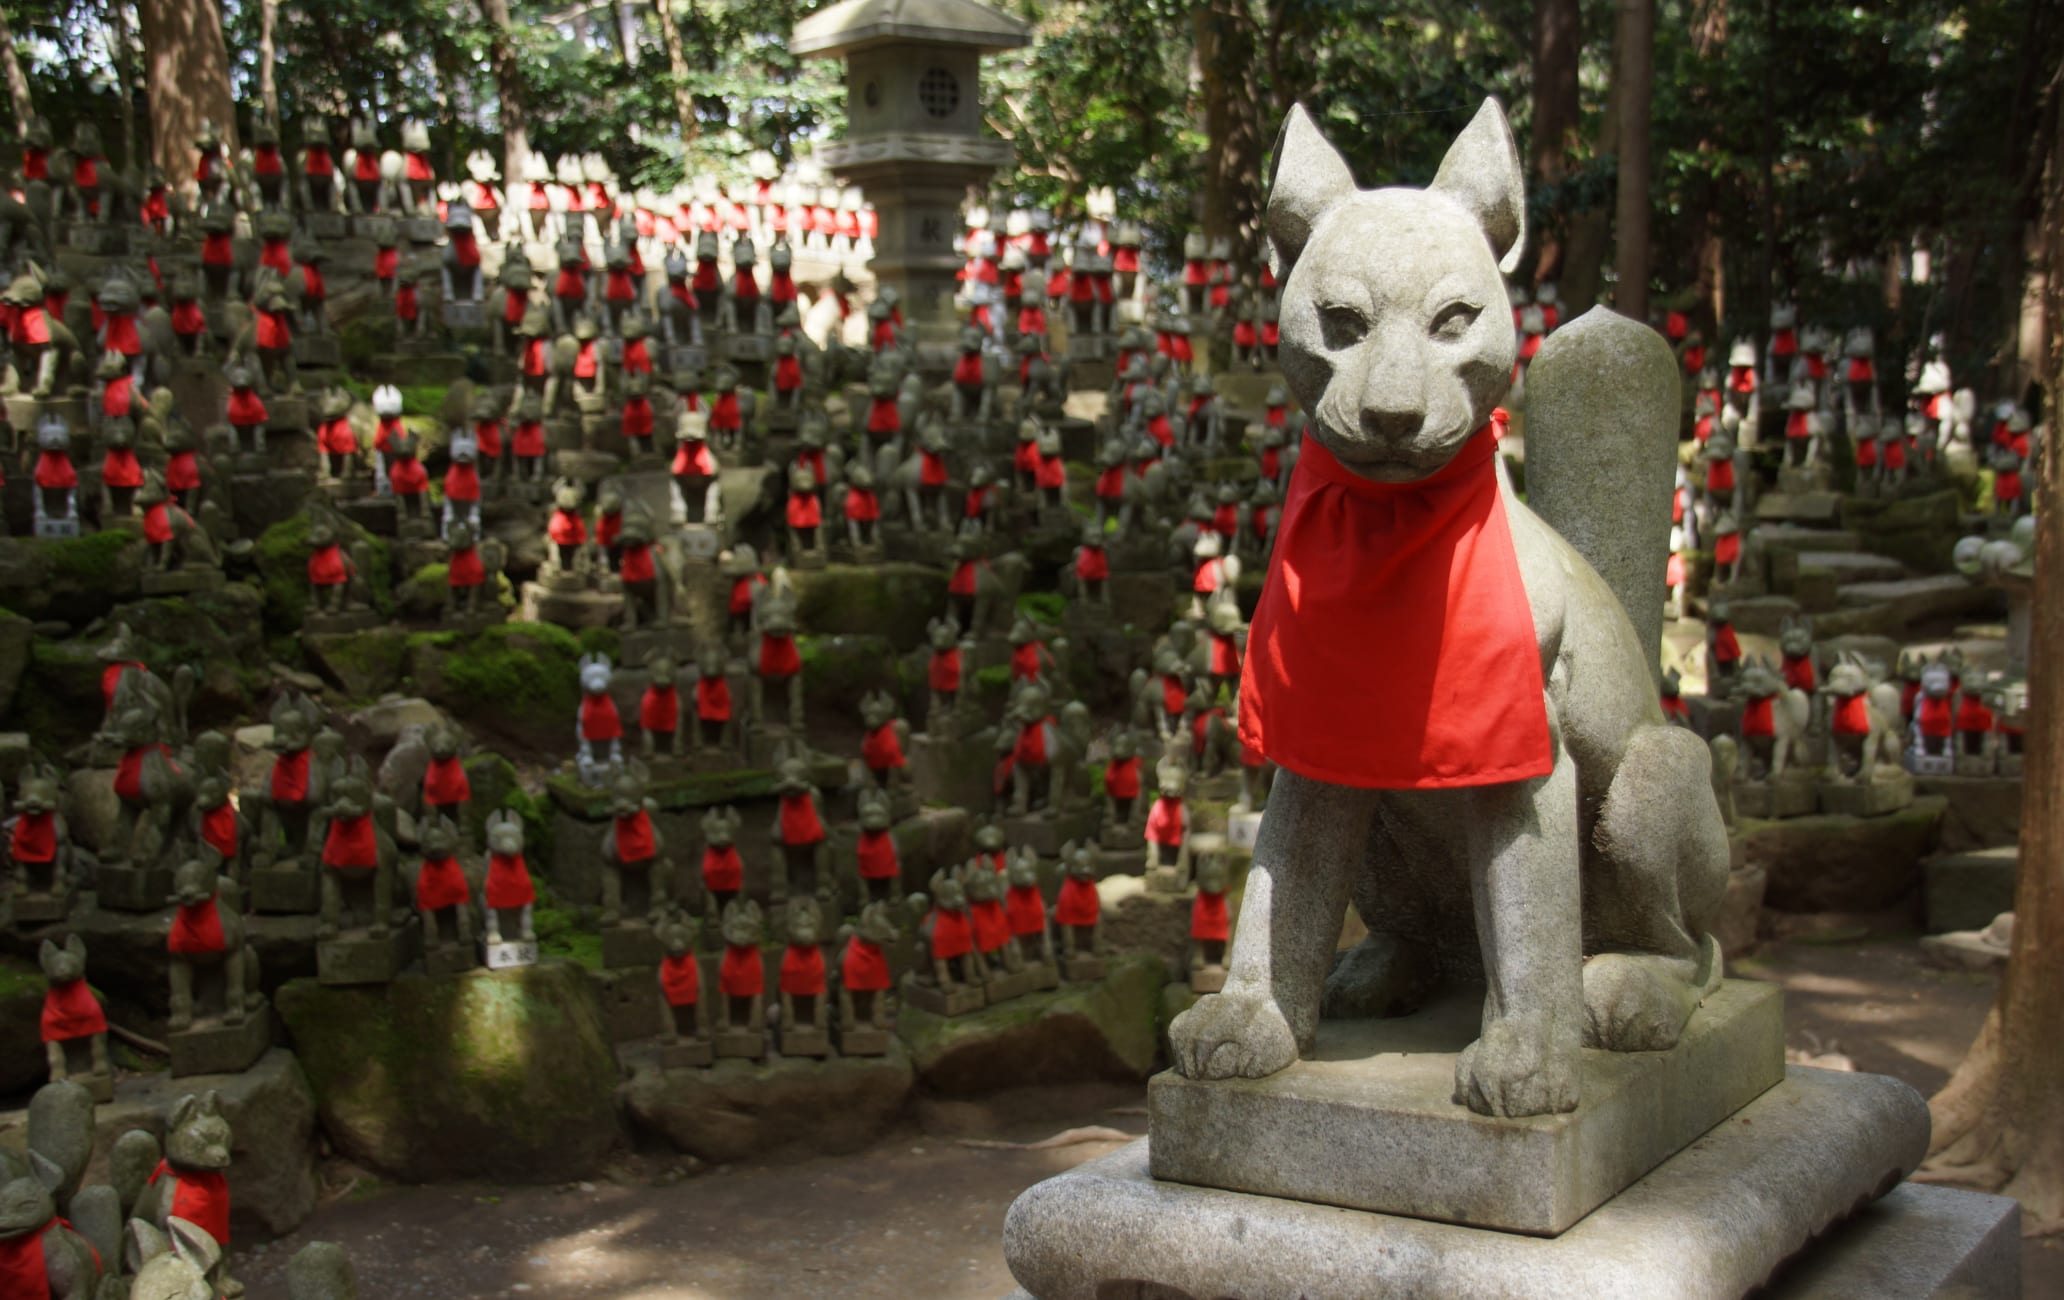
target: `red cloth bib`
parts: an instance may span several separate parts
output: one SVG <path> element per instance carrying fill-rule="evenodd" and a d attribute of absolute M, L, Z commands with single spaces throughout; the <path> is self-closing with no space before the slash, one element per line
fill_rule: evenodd
<path fill-rule="evenodd" d="M 1315 439 L 1308 442 L 1294 475 L 1268 577 L 1251 629 L 1242 740 L 1274 762 L 1314 779 L 1367 788 L 1427 788 L 1477 785 L 1534 778 L 1552 770 L 1539 652 L 1495 471 L 1496 441 L 1480 432 L 1437 474 L 1421 483 L 1392 486 L 1351 476 Z"/>
<path fill-rule="evenodd" d="M 1817 688 L 1817 672 L 1811 656 L 1784 654 L 1782 664 L 1782 676 L 1788 686 L 1811 693 Z"/>
<path fill-rule="evenodd" d="M 1014 647 L 1011 654 L 1010 675 L 1012 680 L 1038 681 L 1040 674 L 1042 644 L 1035 641 Z"/>
<path fill-rule="evenodd" d="M 747 998 L 759 996 L 764 991 L 764 971 L 761 951 L 758 947 L 727 945 L 719 970 L 719 987 L 726 996 Z"/>
<path fill-rule="evenodd" d="M 948 590 L 951 595 L 972 596 L 976 594 L 978 583 L 978 575 L 977 560 L 961 560 L 957 565 L 949 580 Z"/>
<path fill-rule="evenodd" d="M 1952 708 L 1948 699 L 1922 695 L 1917 698 L 1918 718 L 1922 735 L 1933 738 L 1947 738 L 1954 729 Z"/>
<path fill-rule="evenodd" d="M 859 834 L 857 846 L 858 873 L 864 880 L 896 879 L 900 873 L 900 861 L 893 835 L 887 830 L 863 829 Z"/>
<path fill-rule="evenodd" d="M 339 585 L 348 581 L 349 569 L 340 545 L 334 543 L 318 548 L 311 552 L 308 562 L 308 575 L 312 584 L 319 586 Z"/>
<path fill-rule="evenodd" d="M 185 1219 L 206 1230 L 226 1252 L 230 1242 L 229 1232 L 230 1196 L 226 1175 L 219 1171 L 174 1170 L 162 1159 L 148 1180 L 153 1186 L 168 1173 L 176 1180 L 170 1215 Z"/>
<path fill-rule="evenodd" d="M 742 889 L 743 877 L 742 859 L 736 845 L 705 846 L 701 867 L 705 888 L 715 893 L 734 893 Z"/>
<path fill-rule="evenodd" d="M 649 813 L 642 809 L 631 816 L 614 818 L 616 856 L 620 863 L 638 863 L 650 861 L 656 856 L 657 847 Z"/>
<path fill-rule="evenodd" d="M 1140 759 L 1136 756 L 1112 759 L 1106 766 L 1104 779 L 1105 793 L 1114 798 L 1136 798 L 1140 788 Z"/>
<path fill-rule="evenodd" d="M 900 413 L 896 397 L 875 397 L 871 400 L 866 428 L 870 434 L 885 435 L 901 432 Z"/>
<path fill-rule="evenodd" d="M 1241 661 L 1238 646 L 1234 637 L 1226 634 L 1211 633 L 1210 672 L 1218 676 L 1231 676 L 1240 673 Z"/>
<path fill-rule="evenodd" d="M 952 380 L 955 384 L 979 387 L 983 384 L 983 365 L 981 351 L 963 351 L 956 362 L 952 375 Z"/>
<path fill-rule="evenodd" d="M 204 955 L 220 953 L 226 950 L 226 941 L 216 899 L 213 895 L 198 904 L 178 906 L 167 938 L 167 952 L 175 955 Z"/>
<path fill-rule="evenodd" d="M 1993 730 L 1995 723 L 1994 714 L 1975 696 L 1966 694 L 1960 697 L 1955 716 L 1955 728 L 1960 732 L 1985 732 Z"/>
<path fill-rule="evenodd" d="M 1183 809 L 1181 798 L 1161 796 L 1156 798 L 1149 812 L 1146 827 L 1146 838 L 1157 844 L 1180 847 L 1184 834 Z"/>
<path fill-rule="evenodd" d="M 758 658 L 758 671 L 760 676 L 772 679 L 785 679 L 801 672 L 802 664 L 794 636 L 789 634 L 762 633 L 760 641 L 760 652 Z"/>
<path fill-rule="evenodd" d="M 328 824 L 322 856 L 325 865 L 334 868 L 370 868 L 378 866 L 378 843 L 375 825 L 369 813 L 353 817 L 332 818 Z"/>
<path fill-rule="evenodd" d="M 893 721 L 870 730 L 864 735 L 862 743 L 862 757 L 864 765 L 875 772 L 906 766 L 906 759 Z"/>
<path fill-rule="evenodd" d="M 1741 538 L 1739 533 L 1731 533 L 1718 537 L 1715 544 L 1715 562 L 1723 565 L 1737 562 L 1741 553 Z"/>
<path fill-rule="evenodd" d="M 580 730 L 582 738 L 590 742 L 616 740 L 622 736 L 621 721 L 613 698 L 606 694 L 584 694 L 580 710 Z"/>
<path fill-rule="evenodd" d="M 356 434 L 351 428 L 348 418 L 340 417 L 320 423 L 318 429 L 318 441 L 322 451 L 335 455 L 351 455 L 359 450 Z"/>
<path fill-rule="evenodd" d="M 880 508 L 878 496 L 870 489 L 855 487 L 848 489 L 844 502 L 844 514 L 850 521 L 871 522 L 880 519 Z"/>
<path fill-rule="evenodd" d="M 1731 663 L 1739 660 L 1742 653 L 1737 636 L 1729 623 L 1714 624 L 1712 628 L 1712 657 L 1718 663 Z"/>
<path fill-rule="evenodd" d="M 1852 695 L 1837 696 L 1831 715 L 1832 728 L 1835 734 L 1853 736 L 1868 735 L 1869 729 L 1868 696 L 1861 692 Z"/>
<path fill-rule="evenodd" d="M 172 761 L 169 748 L 161 743 L 130 748 L 119 762 L 114 787 L 115 793 L 124 800 L 133 802 L 143 799 L 142 778 L 144 761 L 153 752 L 163 755 L 167 764 L 176 776 L 178 768 Z"/>
<path fill-rule="evenodd" d="M 1230 921 L 1225 893 L 1208 893 L 1200 889 L 1194 899 L 1191 916 L 1190 937 L 1200 941 L 1226 942 L 1230 936 Z"/>
<path fill-rule="evenodd" d="M 855 935 L 850 937 L 841 960 L 841 983 L 847 992 L 882 992 L 891 988 L 891 972 L 886 956 L 880 946 Z"/>
<path fill-rule="evenodd" d="M 1222 564 L 1219 560 L 1212 559 L 1201 562 L 1196 569 L 1193 581 L 1193 592 L 1202 595 L 1208 595 L 1216 592 L 1221 585 Z"/>
<path fill-rule="evenodd" d="M 39 453 L 34 475 L 38 487 L 48 490 L 62 490 L 76 488 L 78 480 L 76 468 L 66 453 L 46 450 Z"/>
<path fill-rule="evenodd" d="M 822 504 L 818 494 L 812 493 L 790 493 L 786 505 L 786 518 L 790 527 L 799 529 L 819 527 L 822 522 Z"/>
<path fill-rule="evenodd" d="M 1164 712 L 1171 715 L 1180 715 L 1184 710 L 1188 700 L 1186 688 L 1179 676 L 1164 674 L 1161 679 L 1162 687 L 1162 704 Z"/>
<path fill-rule="evenodd" d="M 677 444 L 671 470 L 675 476 L 702 478 L 714 477 L 716 469 L 712 455 L 706 442 L 697 440 L 683 440 Z"/>
<path fill-rule="evenodd" d="M 920 485 L 927 487 L 944 487 L 948 481 L 948 470 L 942 453 L 925 450 L 920 450 Z"/>
<path fill-rule="evenodd" d="M 555 509 L 548 523 L 548 538 L 554 543 L 560 545 L 580 545 L 587 540 L 586 523 L 578 513 L 564 509 Z"/>
<path fill-rule="evenodd" d="M 200 488 L 202 483 L 197 452 L 192 451 L 173 452 L 168 460 L 166 470 L 167 487 L 176 492 L 188 491 Z"/>
<path fill-rule="evenodd" d="M 45 1043 L 75 1039 L 105 1033 L 107 1026 L 104 1010 L 85 980 L 81 978 L 61 983 L 52 983 L 47 990 L 40 1017 L 41 1041 Z"/>
<path fill-rule="evenodd" d="M 514 855 L 491 853 L 484 891 L 486 905 L 497 910 L 513 910 L 534 904 L 535 890 L 524 859 L 520 854 Z"/>
<path fill-rule="evenodd" d="M 727 605 L 729 613 L 735 616 L 742 616 L 750 613 L 757 590 L 765 586 L 767 582 L 766 578 L 756 573 L 735 580 L 732 586 Z"/>
<path fill-rule="evenodd" d="M 16 818 L 10 835 L 9 854 L 13 863 L 51 863 L 56 857 L 56 814 L 52 811 L 38 812 L 23 812 Z"/>
<path fill-rule="evenodd" d="M 1744 705 L 1741 724 L 1741 732 L 1744 737 L 1766 738 L 1774 736 L 1774 696 L 1747 699 Z"/>
<path fill-rule="evenodd" d="M 1051 714 L 1021 727 L 1012 757 L 1014 761 L 1033 766 L 1040 766 L 1047 762 L 1048 754 L 1045 730 L 1054 723 Z"/>
<path fill-rule="evenodd" d="M 966 910 L 950 910 L 934 907 L 929 914 L 928 920 L 931 927 L 929 944 L 931 956 L 935 959 L 950 959 L 964 956 L 972 950 L 972 929 L 970 919 Z"/>
<path fill-rule="evenodd" d="M 1059 924 L 1071 926 L 1091 926 L 1097 923 L 1100 913 L 1100 900 L 1095 883 L 1075 876 L 1068 876 L 1062 881 L 1053 917 Z"/>
<path fill-rule="evenodd" d="M 1732 491 L 1736 485 L 1735 467 L 1731 460 L 1714 460 L 1707 464 L 1706 486 L 1712 491 Z"/>
<path fill-rule="evenodd" d="M 440 859 L 425 859 L 419 867 L 415 888 L 417 909 L 425 911 L 437 911 L 464 904 L 470 900 L 470 887 L 456 858 L 450 856 Z"/>
<path fill-rule="evenodd" d="M 448 585 L 460 588 L 483 586 L 486 579 L 485 568 L 477 547 L 469 547 L 452 551 L 448 571 Z"/>
<path fill-rule="evenodd" d="M 462 803 L 470 799 L 470 783 L 460 758 L 455 755 L 447 758 L 432 757 L 426 769 L 423 785 L 423 800 L 426 804 L 438 806 Z"/>
<path fill-rule="evenodd" d="M 985 954 L 994 952 L 1001 948 L 1010 938 L 1009 922 L 1003 905 L 999 900 L 990 899 L 971 902 L 968 909 L 972 925 L 976 947 Z"/>
<path fill-rule="evenodd" d="M 1031 885 L 1021 886 L 1013 885 L 1008 889 L 1005 903 L 1008 924 L 1012 935 L 1021 936 L 1044 933 L 1047 922 L 1045 903 L 1037 887 Z"/>
<path fill-rule="evenodd" d="M 654 685 L 647 687 L 640 699 L 639 724 L 641 730 L 653 733 L 670 733 L 678 729 L 680 712 L 679 691 L 674 685 Z"/>
<path fill-rule="evenodd" d="M 818 843 L 824 839 L 825 833 L 812 796 L 806 792 L 781 794 L 779 821 L 781 843 L 786 846 L 799 847 Z"/>
<path fill-rule="evenodd" d="M 670 1007 L 694 1006 L 699 1000 L 700 971 L 696 956 L 692 952 L 666 956 L 661 963 L 659 975 L 663 996 Z"/>
<path fill-rule="evenodd" d="M 960 689 L 961 671 L 960 651 L 957 646 L 945 650 L 934 652 L 930 657 L 928 669 L 928 683 L 931 690 L 938 692 L 956 692 Z"/>
<path fill-rule="evenodd" d="M 1109 577 L 1109 559 L 1107 551 L 1101 547 L 1085 547 L 1078 548 L 1075 561 L 1075 572 L 1078 579 L 1084 582 L 1103 581 Z M 1115 470 L 1110 472 L 1123 473 Z"/>
<path fill-rule="evenodd" d="M 820 945 L 790 945 L 785 948 L 780 967 L 779 986 L 781 992 L 790 996 L 823 996 L 826 985 L 826 964 L 823 949 Z"/>
<path fill-rule="evenodd" d="M 129 313 L 109 314 L 105 320 L 105 333 L 104 350 L 116 351 L 127 357 L 135 357 L 143 350 L 135 316 Z M 264 346 L 262 339 L 259 346 Z"/>
<path fill-rule="evenodd" d="M 232 389 L 227 401 L 226 420 L 235 427 L 250 427 L 264 424 L 269 416 L 268 408 L 253 388 Z"/>
<path fill-rule="evenodd" d="M 280 754 L 276 758 L 272 768 L 270 783 L 270 796 L 275 802 L 293 804 L 305 802 L 309 791 L 310 750 L 304 749 Z"/>
<path fill-rule="evenodd" d="M 712 404 L 708 427 L 713 431 L 734 432 L 742 429 L 742 416 L 737 391 L 719 392 Z"/>
<path fill-rule="evenodd" d="M 732 702 L 728 679 L 720 675 L 698 678 L 696 685 L 696 705 L 698 718 L 705 722 L 718 723 L 728 722 L 732 716 Z"/>

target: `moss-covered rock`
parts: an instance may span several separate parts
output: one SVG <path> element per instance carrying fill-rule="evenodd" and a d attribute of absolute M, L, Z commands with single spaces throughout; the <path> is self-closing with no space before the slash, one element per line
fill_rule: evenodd
<path fill-rule="evenodd" d="M 913 649 L 925 643 L 925 622 L 945 608 L 947 575 L 937 568 L 907 563 L 892 563 L 877 565 L 834 565 L 819 571 L 793 571 L 802 626 L 818 636 L 847 635 L 886 638 L 898 651 Z"/>
<path fill-rule="evenodd" d="M 328 680 L 354 699 L 374 698 L 398 686 L 408 659 L 408 631 L 385 625 L 357 632 L 329 634 L 305 634 L 301 641 L 309 662 Z"/>
<path fill-rule="evenodd" d="M 264 589 L 266 622 L 274 631 L 294 632 L 301 627 L 309 599 L 308 568 L 308 515 L 303 511 L 267 528 L 257 539 L 253 557 Z M 392 581 L 389 543 L 347 519 L 337 517 L 338 539 L 348 552 L 355 552 L 361 542 L 370 550 L 364 576 L 375 607 L 384 614 L 392 611 Z"/>
<path fill-rule="evenodd" d="M 927 1087 L 950 1095 L 972 1095 L 1020 1085 L 1103 1079 L 1142 1080 L 1152 1072 L 1158 1059 L 1157 1024 L 1168 967 L 1162 958 L 1149 954 L 1127 954 L 1107 959 L 1107 975 L 1099 982 L 1019 997 L 970 1015 L 944 1018 L 904 1005 L 898 1011 L 897 1035 L 908 1047 L 919 1078 Z"/>
<path fill-rule="evenodd" d="M 33 624 L 27 619 L 0 609 L 0 716 L 5 716 L 12 704 L 16 691 L 28 666 L 34 634 Z"/>
<path fill-rule="evenodd" d="M 115 529 L 67 539 L 0 538 L 0 606 L 33 620 L 61 620 L 79 627 L 107 613 L 118 601 L 136 596 L 145 547 L 140 538 Z"/>
<path fill-rule="evenodd" d="M 514 623 L 492 626 L 476 633 L 434 632 L 411 634 L 407 640 L 407 675 L 416 691 L 473 729 L 535 745 L 564 749 L 571 734 L 579 699 L 577 664 L 589 648 L 580 637 L 553 624 Z"/>
<path fill-rule="evenodd" d="M 408 974 L 384 987 L 338 988 L 298 980 L 281 989 L 276 1000 L 315 1093 L 325 1132 L 342 1153 L 382 1173 L 413 1181 L 467 1177 L 541 1183 L 589 1174 L 621 1137 L 614 1101 L 618 1070 L 586 973 L 573 963 L 549 962 L 533 967 L 436 979 Z"/>
<path fill-rule="evenodd" d="M 731 1161 L 786 1148 L 799 1148 L 823 1155 L 859 1151 L 881 1137 L 902 1113 L 915 1086 L 910 1055 L 894 1042 L 884 1057 L 843 1057 L 826 1060 L 774 1057 L 759 1063 L 725 1059 L 709 1069 L 662 1070 L 641 1067 L 619 1092 L 634 1125 L 707 1162 Z"/>
<path fill-rule="evenodd" d="M 1844 498 L 1841 508 L 1842 526 L 1858 535 L 1866 549 L 1898 560 L 1917 571 L 1939 573 L 1951 570 L 1953 546 L 1964 531 L 1959 520 L 1959 499 L 1957 489 L 1948 488 L 1923 495 L 1891 498 Z"/>
<path fill-rule="evenodd" d="M 1921 881 L 1920 860 L 1935 850 L 1946 803 L 1941 797 L 1918 797 L 1909 808 L 1877 818 L 1821 815 L 1774 821 L 1746 821 L 1741 828 L 1747 864 L 1766 873 L 1765 906 L 1788 912 L 1863 912 L 1892 907 L 1915 892 Z"/>
<path fill-rule="evenodd" d="M 45 1078 L 45 1057 L 40 1032 L 40 1016 L 47 982 L 34 962 L 0 955 L 0 1095 L 11 1095 L 35 1086 Z"/>

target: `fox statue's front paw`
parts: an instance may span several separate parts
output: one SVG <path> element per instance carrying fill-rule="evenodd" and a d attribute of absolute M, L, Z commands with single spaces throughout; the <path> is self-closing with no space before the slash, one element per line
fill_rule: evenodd
<path fill-rule="evenodd" d="M 1488 1021 L 1480 1038 L 1463 1051 L 1457 1062 L 1454 1100 L 1481 1114 L 1513 1118 L 1575 1110 L 1578 1100 L 1578 1045 L 1574 1037 L 1556 1034 L 1546 1017 L 1511 1017 Z"/>
<path fill-rule="evenodd" d="M 1240 1077 L 1260 1078 L 1284 1069 L 1299 1059 L 1295 1036 L 1275 1001 L 1261 992 L 1231 989 L 1203 998 L 1174 1021 L 1169 1029 L 1176 1069 L 1187 1078 L 1203 1080 Z"/>

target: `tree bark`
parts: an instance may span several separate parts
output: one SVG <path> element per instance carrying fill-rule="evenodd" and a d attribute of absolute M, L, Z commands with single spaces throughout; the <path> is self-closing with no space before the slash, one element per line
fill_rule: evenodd
<path fill-rule="evenodd" d="M 504 138 L 503 183 L 512 187 L 523 178 L 525 165 L 529 157 L 525 87 L 514 47 L 514 30 L 508 0 L 478 0 L 490 34 L 490 56 L 496 78 L 500 120 Z M 508 200 L 513 206 L 519 202 L 512 191 Z"/>
<path fill-rule="evenodd" d="M 1971 1050 L 1947 1085 L 1930 1101 L 1933 1125 L 1930 1156 L 1919 1177 L 2004 1193 L 2021 1201 L 2024 1234 L 2064 1230 L 2064 591 L 2064 456 L 2040 457 L 2035 480 L 2036 532 L 2020 848 L 2015 897 L 2016 924 L 2007 965 L 1995 1002 Z M 2046 166 L 2040 259 L 2047 267 L 2043 302 L 2050 343 L 2044 366 L 2055 393 L 2064 385 L 2064 279 L 2055 272 L 2064 265 L 2064 129 L 2053 131 Z M 2064 128 L 2064 85 L 2052 79 L 2044 112 Z"/>
<path fill-rule="evenodd" d="M 276 76 L 276 35 L 278 11 L 278 0 L 260 0 L 259 78 L 261 98 L 267 118 L 276 130 L 282 125 Z"/>
<path fill-rule="evenodd" d="M 108 0 L 105 40 L 117 90 L 118 112 L 121 124 L 121 152 L 119 156 L 125 166 L 134 165 L 138 160 L 135 102 L 135 81 L 132 57 L 134 50 L 127 17 L 125 0 Z"/>
<path fill-rule="evenodd" d="M 17 136 L 25 136 L 34 113 L 33 101 L 28 83 L 20 62 L 11 30 L 4 11 L 0 9 L 0 70 L 4 70 Z"/>
<path fill-rule="evenodd" d="M 1581 8 L 1577 0 L 1534 0 L 1532 46 L 1533 77 L 1530 146 L 1532 173 L 1540 186 L 1557 185 L 1566 175 L 1568 149 L 1580 123 L 1579 63 L 1582 50 Z M 1554 221 L 1538 233 L 1533 258 L 1532 283 L 1555 279 L 1561 274 L 1564 232 L 1556 226 L 1567 222 L 1572 214 L 1559 204 Z"/>
<path fill-rule="evenodd" d="M 230 87 L 228 58 L 216 0 L 140 0 L 138 6 L 152 124 L 154 159 L 175 184 L 193 176 L 198 161 L 197 140 L 204 122 L 213 122 L 229 152 L 237 148 L 235 111 Z"/>
<path fill-rule="evenodd" d="M 1203 233 L 1212 238 L 1231 237 L 1235 267 L 1244 268 L 1256 265 L 1260 242 L 1259 201 L 1265 183 L 1261 171 L 1263 145 L 1258 124 L 1257 95 L 1253 74 L 1258 43 L 1251 18 L 1241 0 L 1205 0 L 1196 13 L 1196 58 L 1200 75 L 1206 146 L 1202 220 Z"/>
<path fill-rule="evenodd" d="M 672 95 L 684 145 L 693 141 L 699 133 L 699 122 L 690 83 L 691 71 L 685 44 L 674 15 L 671 0 L 653 0 L 662 43 L 669 63 Z"/>
<path fill-rule="evenodd" d="M 1653 76 L 1654 0 L 1618 0 L 1615 40 L 1615 96 L 1618 101 L 1618 157 L 1615 267 L 1616 279 L 1615 309 L 1644 323 L 1648 317 L 1650 242 L 1650 134 Z"/>

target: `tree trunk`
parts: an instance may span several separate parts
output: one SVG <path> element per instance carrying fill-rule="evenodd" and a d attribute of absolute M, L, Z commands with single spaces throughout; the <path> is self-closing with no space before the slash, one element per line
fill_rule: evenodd
<path fill-rule="evenodd" d="M 699 124 L 690 83 L 691 71 L 685 44 L 674 15 L 671 0 L 653 0 L 662 43 L 669 63 L 672 95 L 684 145 L 693 141 L 699 133 Z"/>
<path fill-rule="evenodd" d="M 175 184 L 193 176 L 199 158 L 196 143 L 204 122 L 212 122 L 232 155 L 237 146 L 236 123 L 229 79 L 228 58 L 216 0 L 140 0 L 139 13 L 153 134 L 153 158 Z"/>
<path fill-rule="evenodd" d="M 1638 321 L 1647 321 L 1649 297 L 1650 189 L 1650 138 L 1655 0 L 1618 0 L 1615 46 L 1616 97 L 1619 107 L 1615 269 L 1617 282 L 1614 308 Z"/>
<path fill-rule="evenodd" d="M 1533 78 L 1530 147 L 1533 176 L 1540 186 L 1553 186 L 1565 178 L 1568 148 L 1580 122 L 1579 62 L 1582 49 L 1581 10 L 1577 0 L 1534 0 L 1532 50 Z M 1548 227 L 1538 232 L 1533 258 L 1532 283 L 1555 279 L 1560 275 L 1563 257 L 1563 229 L 1571 215 L 1560 203 Z"/>
<path fill-rule="evenodd" d="M 259 82 L 262 103 L 269 122 L 277 129 L 282 125 L 276 75 L 276 35 L 278 11 L 278 0 L 260 0 Z"/>
<path fill-rule="evenodd" d="M 2064 578 L 2064 459 L 2051 454 L 2037 461 L 2034 505 L 2038 522 L 2035 546 L 2020 848 L 2015 897 L 2016 924 L 2008 963 L 1993 1007 L 1964 1062 L 1931 1104 L 1934 1135 L 1921 1178 L 2001 1192 L 2021 1201 L 2025 1234 L 2064 1230 L 2064 697 L 2064 592 L 2055 590 Z M 2045 303 L 2050 348 L 2044 365 L 2056 392 L 2064 388 L 2064 281 L 2055 271 L 2064 264 L 2064 129 L 2052 134 L 2046 169 L 2040 259 L 2046 264 Z M 2045 112 L 2064 128 L 2064 89 L 2053 80 Z"/>
<path fill-rule="evenodd" d="M 30 89 L 18 56 L 13 36 L 4 11 L 0 9 L 0 67 L 4 70 L 17 136 L 24 136 L 34 115 L 34 107 Z"/>
<path fill-rule="evenodd" d="M 1196 13 L 1196 56 L 1201 81 L 1206 147 L 1202 221 L 1203 233 L 1212 238 L 1229 237 L 1233 242 L 1233 266 L 1244 269 L 1256 264 L 1260 238 L 1258 201 L 1265 184 L 1261 172 L 1263 145 L 1259 129 L 1253 73 L 1258 45 L 1251 18 L 1241 0 L 1205 0 Z"/>
<path fill-rule="evenodd" d="M 118 109 L 121 126 L 121 152 L 119 156 L 124 166 L 134 166 L 139 160 L 137 145 L 134 67 L 132 61 L 134 50 L 124 0 L 108 0 L 105 41 L 117 91 Z"/>
<path fill-rule="evenodd" d="M 1778 122 L 1776 111 L 1765 111 L 1760 118 L 1758 151 L 1759 198 L 1758 202 L 1759 240 L 1756 280 L 1749 305 L 1757 314 L 1751 317 L 1747 332 L 1754 333 L 1760 327 L 1753 322 L 1768 322 L 1771 307 L 1776 299 L 1775 273 L 1779 224 L 1777 208 L 1776 183 Z M 1776 0 L 1764 0 L 1764 44 L 1761 67 L 1764 84 L 1775 85 L 1777 80 L 1776 60 L 1779 48 L 1778 11 Z M 1746 332 L 1737 326 L 1735 334 Z"/>
<path fill-rule="evenodd" d="M 521 70 L 514 49 L 514 32 L 508 0 L 480 0 L 481 10 L 490 30 L 490 55 L 497 84 L 499 115 L 504 137 L 503 181 L 505 186 L 514 186 L 523 178 L 525 165 L 529 157 L 525 90 Z M 509 193 L 509 202 L 521 209 L 514 191 Z"/>

